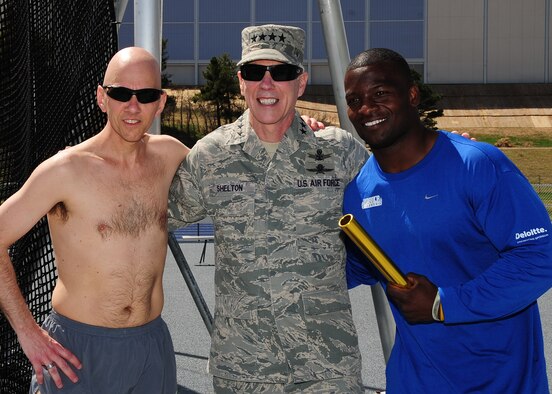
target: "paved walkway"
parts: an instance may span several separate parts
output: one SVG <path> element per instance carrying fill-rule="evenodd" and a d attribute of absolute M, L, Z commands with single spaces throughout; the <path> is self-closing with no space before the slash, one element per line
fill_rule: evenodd
<path fill-rule="evenodd" d="M 165 305 L 163 316 L 169 326 L 173 339 L 177 361 L 179 393 L 212 393 L 211 378 L 207 372 L 207 362 L 210 342 L 208 333 L 173 257 L 169 249 L 164 279 L 165 291 Z M 365 286 L 351 290 L 351 299 L 363 357 L 363 379 L 367 393 L 372 393 L 377 389 L 385 389 L 384 361 L 373 308 L 370 288 Z M 180 246 L 207 303 L 212 313 L 214 304 L 213 276 L 215 268 L 211 265 L 214 257 L 213 243 L 206 244 L 205 264 L 199 265 L 203 248 L 203 242 L 196 243 L 181 243 Z M 549 292 L 539 300 L 543 322 L 545 341 L 545 351 L 547 355 L 549 380 L 552 380 L 552 292 Z"/>

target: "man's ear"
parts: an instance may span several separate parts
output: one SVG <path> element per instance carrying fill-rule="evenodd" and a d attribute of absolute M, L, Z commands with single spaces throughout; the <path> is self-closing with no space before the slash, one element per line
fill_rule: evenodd
<path fill-rule="evenodd" d="M 105 97 L 105 91 L 102 86 L 98 85 L 97 89 L 96 96 L 97 103 L 100 108 L 103 111 L 101 112 L 106 112 L 104 101 Z"/>
<path fill-rule="evenodd" d="M 245 92 L 244 94 L 245 89 L 244 85 L 246 84 L 241 76 L 241 71 L 238 71 L 237 75 L 238 77 L 239 82 L 240 90 L 241 95 L 245 97 Z"/>
<path fill-rule="evenodd" d="M 299 75 L 298 80 L 299 84 L 298 89 L 298 97 L 301 97 L 303 94 L 305 90 L 308 83 L 308 74 L 306 71 Z"/>
<path fill-rule="evenodd" d="M 155 116 L 157 116 L 161 114 L 164 109 L 167 99 L 167 94 L 165 91 L 160 97 L 160 99 L 158 105 L 158 109 L 156 112 Z"/>
<path fill-rule="evenodd" d="M 418 86 L 414 83 L 409 89 L 409 100 L 410 104 L 414 107 L 417 107 L 420 103 L 421 98 L 420 97 L 420 92 Z"/>

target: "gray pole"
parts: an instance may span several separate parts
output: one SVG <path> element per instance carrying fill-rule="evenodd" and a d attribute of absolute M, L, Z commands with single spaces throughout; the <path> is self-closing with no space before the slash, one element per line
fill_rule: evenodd
<path fill-rule="evenodd" d="M 318 0 L 320 11 L 322 24 L 329 60 L 330 71 L 331 75 L 334 94 L 340 122 L 341 128 L 345 129 L 352 133 L 357 139 L 361 140 L 348 118 L 344 87 L 343 83 L 345 72 L 350 60 L 349 52 L 341 9 L 340 0 Z M 371 289 L 385 362 L 387 363 L 394 343 L 394 338 L 396 326 L 386 297 L 381 285 L 373 285 Z"/>
<path fill-rule="evenodd" d="M 168 245 L 184 278 L 191 295 L 202 318 L 209 334 L 212 334 L 213 328 L 213 318 L 192 272 L 176 238 L 173 232 L 169 232 L 168 237 Z"/>
<path fill-rule="evenodd" d="M 161 66 L 161 53 L 162 9 L 162 0 L 134 0 L 134 38 L 135 46 L 141 47 L 149 51 L 157 60 Z M 155 134 L 160 134 L 160 120 L 158 116 L 151 125 L 150 133 Z"/>
<path fill-rule="evenodd" d="M 344 87 L 343 83 L 345 72 L 350 60 L 349 52 L 341 9 L 340 0 L 318 0 L 322 25 L 329 61 L 330 72 L 335 100 L 337 108 L 341 128 L 347 130 L 357 138 L 362 141 L 348 118 Z"/>
<path fill-rule="evenodd" d="M 114 3 L 115 10 L 115 14 L 117 26 L 117 32 L 119 31 L 120 25 L 123 19 L 125 11 L 127 6 L 128 0 L 115 0 Z"/>

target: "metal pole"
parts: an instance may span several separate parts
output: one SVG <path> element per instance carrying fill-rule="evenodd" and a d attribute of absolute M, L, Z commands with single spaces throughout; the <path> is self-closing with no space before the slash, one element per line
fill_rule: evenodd
<path fill-rule="evenodd" d="M 168 242 L 170 249 L 185 280 L 188 288 L 209 333 L 211 335 L 212 332 L 213 320 L 212 316 L 199 288 L 191 270 L 177 240 L 172 232 L 169 232 Z"/>
<path fill-rule="evenodd" d="M 346 129 L 358 139 L 362 141 L 349 120 L 347 114 L 347 108 L 343 80 L 344 82 L 345 71 L 350 61 L 349 53 L 341 8 L 340 0 L 318 0 L 320 11 L 322 24 L 329 60 L 330 71 L 335 99 L 339 117 L 341 128 Z M 387 363 L 393 346 L 396 327 L 385 293 L 380 285 L 376 285 L 371 287 L 372 295 L 385 362 Z"/>
<path fill-rule="evenodd" d="M 385 362 L 387 364 L 394 344 L 396 325 L 384 291 L 380 284 L 377 284 L 370 286 L 372 295 L 380 339 Z"/>
<path fill-rule="evenodd" d="M 117 32 L 118 32 L 124 16 L 125 11 L 127 6 L 128 0 L 115 0 L 114 3 L 115 12 L 117 27 Z"/>
<path fill-rule="evenodd" d="M 347 116 L 347 108 L 343 81 L 344 81 L 345 72 L 350 60 L 349 52 L 341 9 L 340 0 L 318 0 L 321 20 L 329 61 L 330 72 L 335 100 L 337 108 L 341 128 L 345 129 L 355 136 L 358 140 L 362 141 Z"/>
<path fill-rule="evenodd" d="M 161 64 L 162 10 L 162 0 L 134 0 L 134 38 L 135 46 L 141 47 L 147 50 L 156 58 L 159 63 L 161 73 Z M 154 121 L 150 129 L 150 133 L 155 134 L 160 134 L 160 119 L 158 116 Z"/>

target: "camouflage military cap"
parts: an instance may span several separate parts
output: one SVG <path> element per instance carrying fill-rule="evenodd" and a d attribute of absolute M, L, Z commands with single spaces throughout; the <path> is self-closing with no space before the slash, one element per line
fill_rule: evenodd
<path fill-rule="evenodd" d="M 240 65 L 258 60 L 273 60 L 298 66 L 304 69 L 303 64 L 303 57 L 305 36 L 305 32 L 298 27 L 269 24 L 258 26 L 251 26 L 242 30 L 242 59 L 238 62 L 238 66 Z"/>

